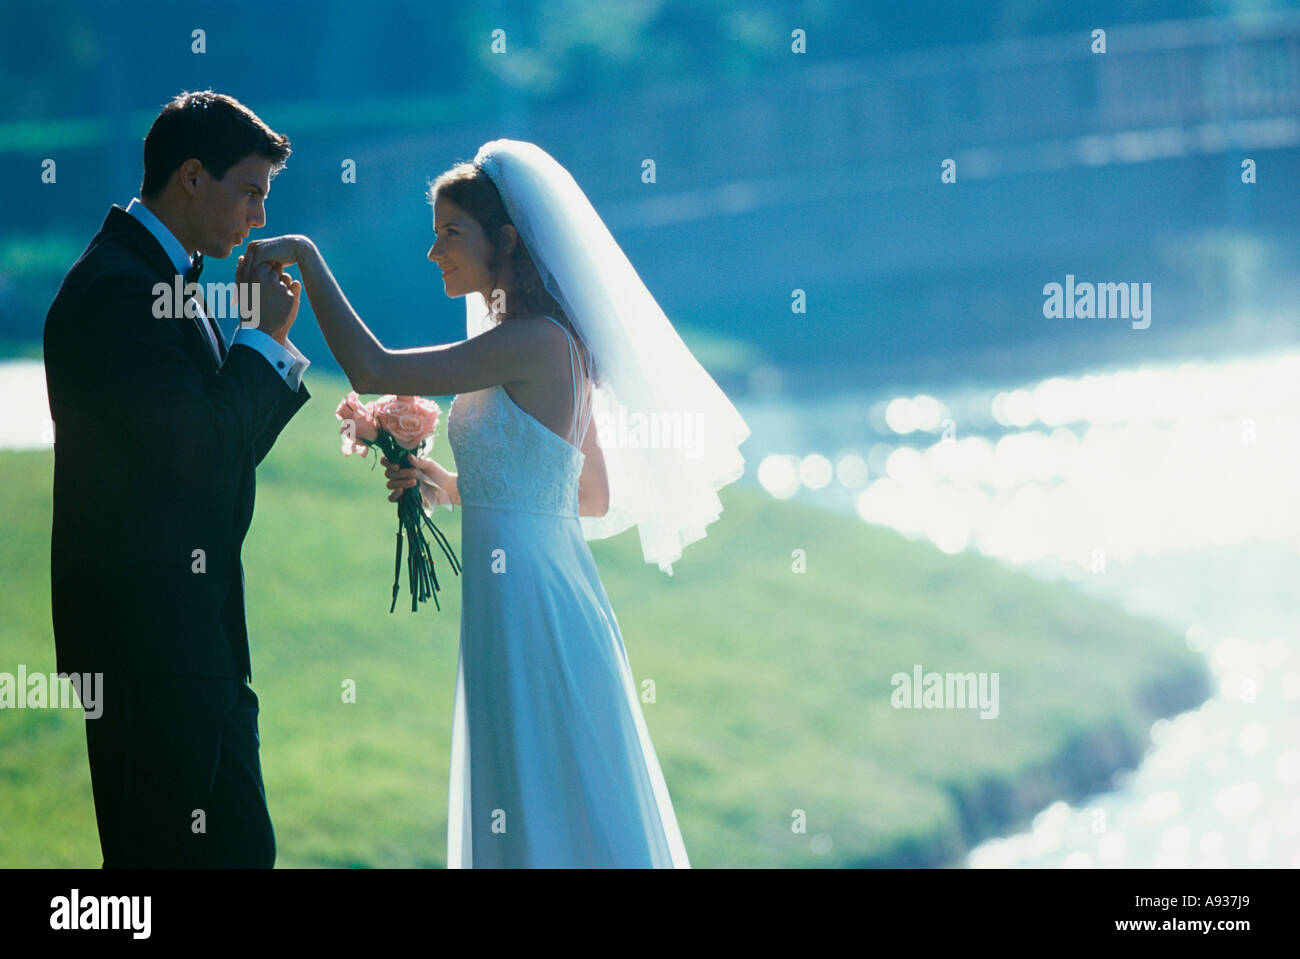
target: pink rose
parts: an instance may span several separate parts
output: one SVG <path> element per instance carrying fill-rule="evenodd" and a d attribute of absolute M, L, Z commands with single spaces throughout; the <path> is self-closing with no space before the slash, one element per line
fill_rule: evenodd
<path fill-rule="evenodd" d="M 356 392 L 352 391 L 344 397 L 336 410 L 336 417 L 344 422 L 339 432 L 343 434 L 342 451 L 346 456 L 358 451 L 364 457 L 369 447 L 360 441 L 377 439 L 379 426 L 370 405 L 361 403 Z"/>
<path fill-rule="evenodd" d="M 400 415 L 411 411 L 414 398 L 397 396 L 389 394 L 381 397 L 375 401 L 371 405 L 376 417 L 382 414 Z"/>
<path fill-rule="evenodd" d="M 374 416 L 379 427 L 387 431 L 403 449 L 417 450 L 423 441 L 435 431 L 441 411 L 435 402 L 420 397 L 406 396 L 385 396 L 374 403 Z"/>
<path fill-rule="evenodd" d="M 339 431 L 344 434 L 342 442 L 342 453 L 345 455 L 350 455 L 354 453 L 359 453 L 363 458 L 367 455 L 369 447 L 367 445 L 354 441 L 347 433 L 348 427 L 344 426 Z"/>

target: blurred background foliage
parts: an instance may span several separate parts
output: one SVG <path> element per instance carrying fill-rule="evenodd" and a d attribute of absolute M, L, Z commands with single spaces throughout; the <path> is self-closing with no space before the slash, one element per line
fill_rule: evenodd
<path fill-rule="evenodd" d="M 1267 310 L 1295 293 L 1294 251 L 1296 136 L 1276 133 L 1296 108 L 1295 23 L 1284 0 L 1041 3 L 1034 1 L 885 3 L 680 0 L 607 4 L 593 0 L 472 4 L 285 2 L 269 17 L 206 1 L 167 11 L 137 0 L 94 3 L 54 2 L 8 8 L 0 45 L 0 177 L 14 185 L 0 229 L 0 351 L 30 355 L 58 281 L 114 202 L 125 205 L 139 189 L 141 141 L 158 109 L 179 90 L 212 87 L 243 99 L 295 145 L 258 236 L 300 231 L 315 237 L 366 321 L 394 348 L 463 338 L 463 308 L 444 299 L 424 255 L 431 240 L 425 182 L 497 135 L 538 141 L 574 173 L 669 316 L 729 391 L 780 385 L 772 370 L 816 384 L 983 366 L 992 374 L 1035 375 L 1074 360 L 1167 355 L 1215 346 L 1241 330 L 1223 312 Z M 1163 316 L 1139 339 L 1117 326 L 1044 324 L 1040 288 L 1068 272 L 1154 282 Z M 1198 259 L 1197 237 L 1209 218 L 1229 220 L 1217 253 Z M 1242 191 L 1235 166 L 1246 149 L 1263 165 L 1258 186 Z M 939 161 L 959 159 L 960 191 L 937 190 Z M 304 349 L 316 364 L 333 365 L 323 342 L 303 325 Z M 1206 122 L 1226 131 L 1216 148 L 1187 145 Z M 1184 146 L 1171 152 L 1150 141 L 1152 128 L 1178 131 Z M 1105 58 L 1089 53 L 1089 31 L 1101 25 L 1111 37 Z M 791 314 L 793 289 L 807 291 L 808 314 Z M 58 185 L 40 182 L 43 160 L 57 161 Z M 357 183 L 340 183 L 342 159 L 357 161 Z M 794 29 L 806 31 L 806 54 L 791 52 Z M 213 263 L 212 282 L 228 280 L 233 264 Z M 191 30 L 205 30 L 205 53 L 192 52 Z M 642 182 L 645 159 L 656 160 L 657 182 Z M 1267 332 L 1276 341 L 1297 333 L 1288 325 Z"/>

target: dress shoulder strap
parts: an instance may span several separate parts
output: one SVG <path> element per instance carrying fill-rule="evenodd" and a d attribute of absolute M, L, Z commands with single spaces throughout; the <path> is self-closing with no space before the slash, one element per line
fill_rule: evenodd
<path fill-rule="evenodd" d="M 571 367 L 571 381 L 573 388 L 572 406 L 573 412 L 573 424 L 569 434 L 576 436 L 578 432 L 578 427 L 580 407 L 585 407 L 586 390 L 581 398 L 578 391 L 579 371 L 581 364 L 580 354 L 573 336 L 567 327 L 554 318 L 548 315 L 544 315 L 561 329 L 565 334 L 569 344 Z M 591 411 L 587 410 L 583 420 L 583 427 L 581 433 L 574 445 L 581 449 L 586 433 Z"/>

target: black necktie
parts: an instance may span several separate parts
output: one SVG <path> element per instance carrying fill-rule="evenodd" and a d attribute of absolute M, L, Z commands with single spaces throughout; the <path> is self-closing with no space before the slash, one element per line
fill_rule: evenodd
<path fill-rule="evenodd" d="M 203 255 L 201 252 L 195 254 L 190 267 L 184 274 L 184 284 L 197 283 L 201 274 L 203 266 Z"/>

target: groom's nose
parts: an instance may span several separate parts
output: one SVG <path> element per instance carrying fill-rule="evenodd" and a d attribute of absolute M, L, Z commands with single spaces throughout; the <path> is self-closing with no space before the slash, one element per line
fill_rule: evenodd
<path fill-rule="evenodd" d="M 265 207 L 264 202 L 259 200 L 259 202 L 253 204 L 250 217 L 249 222 L 252 227 L 259 228 L 263 227 L 266 222 Z"/>

